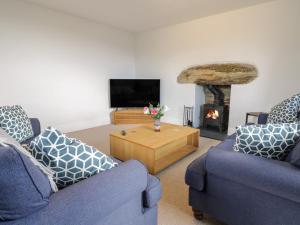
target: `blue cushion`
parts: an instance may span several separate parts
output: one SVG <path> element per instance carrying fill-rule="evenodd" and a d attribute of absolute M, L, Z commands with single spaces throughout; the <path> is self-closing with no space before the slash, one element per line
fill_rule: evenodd
<path fill-rule="evenodd" d="M 76 139 L 66 137 L 62 132 L 50 127 L 32 141 L 29 146 L 29 150 L 36 159 L 55 172 L 54 180 L 59 188 L 62 188 L 87 178 L 95 174 L 115 167 L 117 164 L 114 160 L 93 147 L 87 145 Z"/>
<path fill-rule="evenodd" d="M 12 220 L 24 217 L 44 207 L 48 204 L 48 199 L 51 193 L 51 187 L 47 176 L 42 173 L 40 169 L 32 163 L 30 159 L 11 146 L 7 146 L 5 147 L 1 146 L 0 149 L 0 214 L 0 220 Z"/>
<path fill-rule="evenodd" d="M 290 123 L 292 124 L 285 123 L 287 124 L 277 124 L 257 125 L 243 126 L 239 126 L 236 131 L 236 142 L 234 146 L 234 150 L 237 151 L 262 157 L 280 160 L 284 160 L 296 144 L 300 136 L 300 124 L 296 123 Z"/>

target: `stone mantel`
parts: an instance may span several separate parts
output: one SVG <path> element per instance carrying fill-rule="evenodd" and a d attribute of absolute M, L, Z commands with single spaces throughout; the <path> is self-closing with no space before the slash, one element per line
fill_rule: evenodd
<path fill-rule="evenodd" d="M 189 68 L 181 72 L 181 73 L 177 78 L 178 83 L 193 83 L 201 85 L 223 85 L 242 84 L 246 84 L 252 81 L 257 78 L 258 74 L 256 67 L 250 64 L 234 63 L 223 63 L 221 64 L 210 64 L 195 66 Z"/>

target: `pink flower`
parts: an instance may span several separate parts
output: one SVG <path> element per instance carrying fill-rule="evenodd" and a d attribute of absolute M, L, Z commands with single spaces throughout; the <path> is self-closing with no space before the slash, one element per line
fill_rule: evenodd
<path fill-rule="evenodd" d="M 152 109 L 151 112 L 152 115 L 157 115 L 158 111 L 157 109 Z"/>
<path fill-rule="evenodd" d="M 149 108 L 148 107 L 144 107 L 144 114 L 149 114 Z"/>

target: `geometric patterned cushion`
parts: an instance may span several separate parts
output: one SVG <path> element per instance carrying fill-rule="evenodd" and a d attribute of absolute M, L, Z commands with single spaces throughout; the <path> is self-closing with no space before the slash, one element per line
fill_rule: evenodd
<path fill-rule="evenodd" d="M 287 123 L 285 124 L 273 124 L 259 125 L 241 126 L 237 127 L 236 132 L 236 142 L 234 146 L 234 150 L 240 152 L 244 153 L 272 159 L 280 160 L 284 160 L 297 143 L 300 136 L 300 123 Z"/>
<path fill-rule="evenodd" d="M 297 118 L 300 107 L 300 94 L 299 94 L 292 96 L 293 97 L 287 99 L 275 106 L 271 109 L 271 112 L 268 117 L 267 123 L 292 123 L 297 121 Z"/>
<path fill-rule="evenodd" d="M 28 149 L 33 156 L 40 162 L 54 171 L 54 180 L 59 188 L 62 188 L 80 181 L 100 172 L 113 168 L 118 164 L 112 160 L 112 159 L 103 153 L 91 146 L 89 146 L 76 139 L 66 137 L 66 136 L 56 129 L 50 127 L 29 143 Z"/>
<path fill-rule="evenodd" d="M 30 120 L 21 106 L 17 105 L 13 105 L 15 106 L 4 106 L 0 107 L 0 127 L 7 132 L 7 134 L 14 138 L 14 139 L 20 143 L 34 136 Z"/>

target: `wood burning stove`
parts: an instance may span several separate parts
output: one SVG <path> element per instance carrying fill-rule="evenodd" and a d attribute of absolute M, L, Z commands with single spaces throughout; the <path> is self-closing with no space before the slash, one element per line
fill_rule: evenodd
<path fill-rule="evenodd" d="M 214 85 L 207 85 L 208 90 L 214 95 L 214 103 L 212 104 L 204 104 L 203 107 L 203 127 L 207 129 L 217 129 L 220 133 L 226 131 L 228 128 L 229 107 L 229 106 L 224 104 L 224 94 L 218 86 Z"/>
<path fill-rule="evenodd" d="M 220 106 L 213 104 L 204 104 L 203 109 L 204 114 L 203 123 L 203 127 L 208 129 L 210 128 L 214 128 L 218 130 L 220 132 L 227 130 L 228 126 L 228 117 L 229 107 L 225 105 L 224 106 Z"/>

